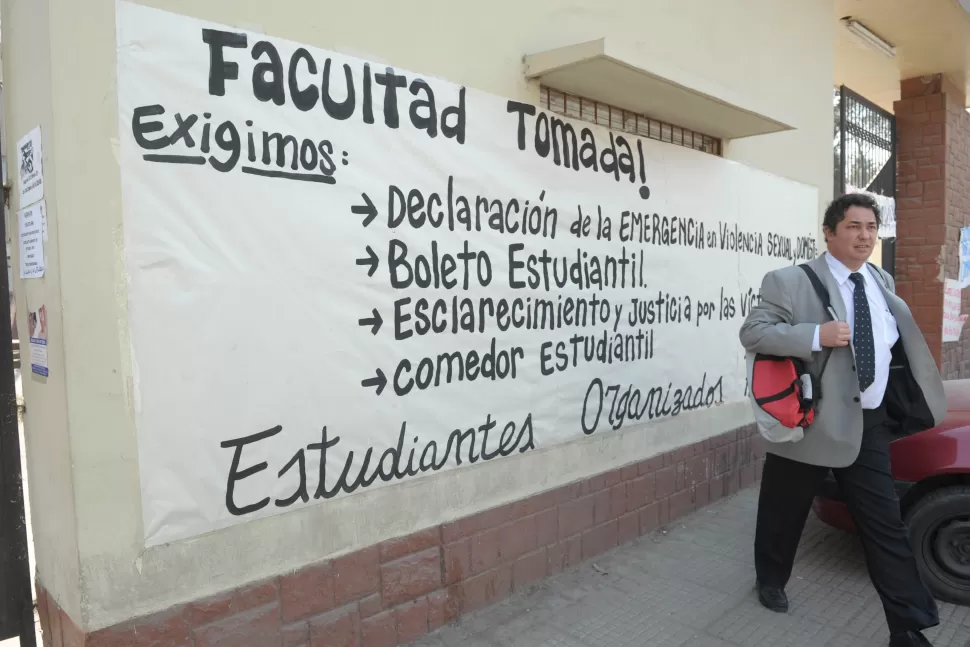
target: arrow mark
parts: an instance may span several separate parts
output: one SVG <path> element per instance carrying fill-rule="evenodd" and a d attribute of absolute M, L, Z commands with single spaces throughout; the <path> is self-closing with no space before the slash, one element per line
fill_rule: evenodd
<path fill-rule="evenodd" d="M 379 211 L 366 193 L 360 194 L 366 203 L 365 205 L 358 205 L 351 208 L 352 213 L 356 214 L 365 215 L 362 225 L 366 228 L 377 216 Z"/>
<path fill-rule="evenodd" d="M 375 377 L 365 379 L 360 383 L 364 387 L 376 387 L 376 394 L 381 395 L 387 383 L 386 377 L 382 370 L 378 367 Z"/>
<path fill-rule="evenodd" d="M 370 326 L 372 335 L 377 335 L 377 334 L 381 327 L 383 322 L 382 318 L 377 309 L 376 308 L 372 310 L 372 317 L 365 318 L 361 318 L 358 322 L 360 326 Z"/>
<path fill-rule="evenodd" d="M 356 260 L 356 265 L 363 266 L 369 266 L 368 275 L 372 277 L 378 268 L 379 260 L 376 254 L 370 246 L 366 246 L 366 251 L 369 257 L 365 258 L 360 258 Z"/>

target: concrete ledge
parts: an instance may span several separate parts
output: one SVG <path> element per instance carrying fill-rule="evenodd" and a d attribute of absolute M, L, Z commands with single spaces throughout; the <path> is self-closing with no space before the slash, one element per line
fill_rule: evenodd
<path fill-rule="evenodd" d="M 733 91 L 686 72 L 666 62 L 645 57 L 635 49 L 607 37 L 595 40 L 527 55 L 524 59 L 526 78 L 537 80 L 551 88 L 613 105 L 705 134 L 726 139 L 741 138 L 795 129 L 791 117 L 780 114 L 777 108 L 757 104 Z"/>
<path fill-rule="evenodd" d="M 91 633 L 84 632 L 48 595 L 42 581 L 36 584 L 45 647 L 213 647 L 217 645 L 283 645 L 294 647 L 327 644 L 372 647 L 407 644 L 469 612 L 491 605 L 546 578 L 651 532 L 754 483 L 760 478 L 764 453 L 760 437 L 752 425 L 539 494 L 316 564 L 290 573 Z"/>

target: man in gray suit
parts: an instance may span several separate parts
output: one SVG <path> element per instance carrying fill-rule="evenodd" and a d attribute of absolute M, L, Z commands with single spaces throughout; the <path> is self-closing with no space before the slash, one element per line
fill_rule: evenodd
<path fill-rule="evenodd" d="M 827 289 L 837 320 L 832 320 L 806 274 L 800 267 L 788 267 L 766 274 L 761 289 L 762 302 L 750 311 L 740 331 L 741 344 L 751 353 L 802 359 L 819 382 L 815 419 L 797 442 L 768 442 L 760 493 L 755 543 L 755 561 L 759 601 L 769 609 L 783 613 L 789 608 L 784 589 L 790 577 L 798 544 L 814 497 L 831 469 L 861 536 L 870 577 L 883 603 L 893 647 L 930 645 L 920 630 L 939 624 L 935 601 L 922 581 L 903 523 L 891 473 L 888 443 L 894 435 L 911 433 L 939 424 L 946 411 L 945 395 L 938 368 L 906 304 L 894 294 L 893 278 L 867 261 L 876 243 L 880 214 L 877 204 L 865 194 L 847 194 L 833 201 L 825 213 L 823 226 L 828 252 L 808 263 Z"/>

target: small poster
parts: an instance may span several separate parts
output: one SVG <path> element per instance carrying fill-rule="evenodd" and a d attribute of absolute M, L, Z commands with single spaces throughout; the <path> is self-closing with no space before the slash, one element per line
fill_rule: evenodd
<path fill-rule="evenodd" d="M 19 227 L 20 261 L 20 275 L 22 279 L 37 278 L 44 276 L 45 266 L 44 240 L 46 227 L 45 222 L 45 209 L 43 203 L 39 203 L 18 211 Z"/>
<path fill-rule="evenodd" d="M 959 253 L 959 282 L 961 287 L 967 287 L 970 283 L 970 227 L 964 227 L 960 230 Z"/>
<path fill-rule="evenodd" d="M 31 369 L 34 374 L 48 377 L 47 324 L 46 305 L 41 305 L 39 309 L 28 313 L 30 337 L 30 357 Z"/>
<path fill-rule="evenodd" d="M 43 199 L 44 195 L 42 160 L 42 147 L 40 126 L 32 130 L 18 142 L 18 174 L 21 206 L 27 206 L 35 203 Z"/>
<path fill-rule="evenodd" d="M 944 289 L 943 314 L 943 327 L 942 342 L 949 342 L 958 341 L 967 318 L 968 314 L 961 314 L 962 284 L 951 279 L 946 279 Z"/>

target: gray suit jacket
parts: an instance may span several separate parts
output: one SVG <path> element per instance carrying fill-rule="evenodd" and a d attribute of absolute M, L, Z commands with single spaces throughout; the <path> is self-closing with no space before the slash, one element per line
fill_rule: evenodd
<path fill-rule="evenodd" d="M 740 330 L 740 341 L 747 351 L 758 354 L 799 358 L 807 362 L 809 371 L 817 378 L 821 362 L 830 349 L 813 352 L 812 343 L 816 326 L 831 320 L 807 276 L 801 268 L 793 266 L 770 272 L 764 278 L 761 289 L 761 302 L 750 311 Z M 815 421 L 804 431 L 804 438 L 795 442 L 765 443 L 768 452 L 804 463 L 832 467 L 844 467 L 853 463 L 859 452 L 863 428 L 858 378 L 854 370 L 854 352 L 851 346 L 833 349 L 821 379 L 820 399 L 817 404 Z M 894 350 L 890 383 L 905 386 L 887 389 L 886 403 L 894 424 L 922 428 L 940 423 L 946 412 L 946 400 L 938 368 L 906 303 L 895 295 L 892 277 L 882 270 L 869 266 L 875 271 L 889 308 L 896 320 L 901 340 Z M 820 256 L 809 263 L 828 290 L 833 307 L 840 320 L 845 320 L 846 312 L 839 288 L 824 257 Z M 909 414 L 900 413 L 900 407 L 890 405 L 890 398 L 897 403 L 901 392 L 920 402 L 911 410 L 922 416 L 925 424 L 914 425 Z"/>

